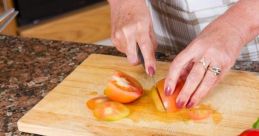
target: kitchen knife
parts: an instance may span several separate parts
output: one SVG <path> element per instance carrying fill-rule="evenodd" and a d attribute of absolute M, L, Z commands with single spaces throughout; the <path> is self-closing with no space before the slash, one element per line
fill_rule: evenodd
<path fill-rule="evenodd" d="M 138 44 L 137 45 L 137 51 L 138 57 L 145 71 L 145 63 L 143 55 Z M 160 94 L 158 88 L 157 90 L 156 83 L 154 78 L 154 74 L 151 78 L 152 78 L 153 86 L 154 84 L 154 89 L 155 89 L 158 96 L 162 104 L 164 110 L 166 110 L 165 106 L 163 102 Z"/>
<path fill-rule="evenodd" d="M 140 61 L 145 71 L 146 68 L 145 65 L 145 61 L 142 53 L 138 44 L 137 45 L 137 54 Z M 154 85 L 155 84 L 154 75 L 151 76 L 153 77 L 151 77 L 153 81 Z"/>

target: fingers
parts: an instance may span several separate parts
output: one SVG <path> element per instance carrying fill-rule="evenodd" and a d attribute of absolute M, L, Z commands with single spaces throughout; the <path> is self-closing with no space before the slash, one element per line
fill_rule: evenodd
<path fill-rule="evenodd" d="M 113 44 L 115 45 L 118 50 L 126 54 L 128 60 L 132 65 L 138 64 L 139 61 L 137 56 L 136 49 L 136 40 L 135 36 L 134 29 L 131 29 L 131 27 L 125 27 L 127 28 L 123 28 L 122 31 L 116 31 L 112 37 Z"/>
<path fill-rule="evenodd" d="M 202 64 L 200 63 L 195 63 L 192 69 L 187 77 L 187 78 L 183 87 L 176 100 L 176 101 L 178 108 L 181 108 L 185 106 L 188 102 L 188 101 L 193 93 L 194 93 L 196 89 L 199 85 L 203 78 L 206 71 L 206 70 Z"/>
<path fill-rule="evenodd" d="M 191 61 L 193 57 L 191 56 L 186 56 L 187 54 L 190 55 L 192 54 L 185 53 L 183 50 L 179 55 L 177 55 L 175 59 L 173 61 L 170 66 L 168 75 L 167 76 L 165 82 L 165 86 L 164 90 L 166 95 L 170 95 L 173 94 L 174 90 L 175 90 L 176 84 L 182 72 L 188 65 Z"/>
<path fill-rule="evenodd" d="M 126 42 L 125 38 L 126 39 L 122 31 L 115 31 L 117 32 L 112 32 L 112 36 L 111 39 L 115 47 L 121 52 L 125 53 L 126 51 L 126 47 L 125 49 L 126 45 L 126 44 L 125 40 Z"/>
<path fill-rule="evenodd" d="M 214 74 L 212 71 L 208 70 L 205 75 L 204 78 L 200 84 L 196 91 L 191 98 L 188 103 L 186 107 L 189 108 L 190 108 L 198 104 L 202 99 L 203 98 L 207 95 L 210 90 L 216 85 L 217 81 L 219 81 L 220 77 Z M 212 66 L 214 66 L 213 64 Z"/>
<path fill-rule="evenodd" d="M 154 40 L 152 40 L 149 33 L 147 32 L 149 31 L 144 31 L 146 32 L 141 32 L 138 36 L 138 37 L 137 41 L 141 51 L 142 52 L 145 63 L 146 73 L 151 76 L 153 76 L 155 73 L 156 67 L 155 50 Z"/>
<path fill-rule="evenodd" d="M 145 61 L 146 73 L 150 75 L 151 76 L 155 74 L 156 67 L 155 52 L 156 45 L 156 41 L 154 37 L 154 33 L 153 30 L 150 30 L 146 28 L 146 30 L 142 29 L 138 30 L 137 31 L 135 26 L 127 26 L 122 29 L 122 31 L 115 32 L 114 37 L 113 35 L 112 40 L 117 49 L 122 52 L 126 54 L 129 62 L 132 64 L 138 64 L 139 62 L 138 55 L 136 50 L 137 42 L 143 55 L 144 61 Z"/>
<path fill-rule="evenodd" d="M 128 60 L 131 64 L 135 65 L 139 63 L 139 61 L 136 49 L 137 49 L 136 47 L 137 45 L 135 35 L 133 31 L 127 30 L 125 31 L 126 47 L 126 53 L 125 51 Z"/>

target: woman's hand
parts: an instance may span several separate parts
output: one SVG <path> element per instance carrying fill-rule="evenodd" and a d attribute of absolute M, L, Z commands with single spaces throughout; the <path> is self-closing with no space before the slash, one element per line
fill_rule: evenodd
<path fill-rule="evenodd" d="M 137 64 L 139 63 L 136 46 L 138 44 L 143 55 L 145 62 L 146 72 L 152 76 L 155 72 L 156 67 L 155 63 L 155 50 L 157 45 L 156 43 L 152 25 L 151 17 L 147 6 L 144 0 L 109 0 L 111 8 L 112 32 L 112 40 L 117 49 L 127 55 L 128 61 L 132 64 Z"/>
<path fill-rule="evenodd" d="M 168 95 L 172 94 L 176 84 L 179 78 L 184 78 L 185 84 L 181 91 L 176 100 L 177 106 L 180 108 L 185 107 L 189 108 L 197 105 L 220 80 L 225 74 L 233 65 L 237 57 L 239 56 L 241 48 L 248 42 L 254 38 L 258 33 L 259 23 L 258 19 L 259 19 L 258 9 L 259 4 L 258 0 L 253 0 L 249 1 L 245 0 L 242 0 L 238 3 L 223 15 L 213 22 L 194 40 L 190 44 L 190 45 L 179 54 L 176 57 L 172 63 L 166 80 L 165 93 Z M 221 71 L 219 75 L 215 75 L 211 68 L 220 68 Z"/>

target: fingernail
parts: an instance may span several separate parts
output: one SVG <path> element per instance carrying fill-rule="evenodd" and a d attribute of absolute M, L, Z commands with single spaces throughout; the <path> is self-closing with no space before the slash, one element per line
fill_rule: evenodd
<path fill-rule="evenodd" d="M 168 85 L 165 89 L 165 94 L 166 96 L 170 96 L 171 92 L 171 87 L 169 86 Z"/>
<path fill-rule="evenodd" d="M 186 106 L 186 108 L 192 108 L 194 104 L 194 102 L 189 102 Z"/>
<path fill-rule="evenodd" d="M 182 108 L 184 104 L 184 102 L 178 101 L 176 104 L 177 108 Z"/>
<path fill-rule="evenodd" d="M 152 76 L 155 74 L 155 71 L 153 67 L 151 66 L 149 66 L 148 69 L 148 73 L 151 77 Z"/>

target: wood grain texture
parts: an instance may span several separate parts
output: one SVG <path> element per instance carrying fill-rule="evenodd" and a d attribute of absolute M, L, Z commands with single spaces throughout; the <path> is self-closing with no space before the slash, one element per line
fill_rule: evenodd
<path fill-rule="evenodd" d="M 11 35 L 17 35 L 17 24 L 15 19 L 13 20 L 12 20 L 0 34 Z M 8 8 L 12 8 L 14 7 L 13 5 L 13 1 L 11 0 L 7 0 L 7 4 Z M 4 12 L 4 8 L 3 5 L 4 4 L 0 4 L 0 13 L 3 13 Z M 2 1 L 0 2 L 2 3 Z"/>
<path fill-rule="evenodd" d="M 99 41 L 110 37 L 110 12 L 109 5 L 105 2 L 104 2 L 81 10 L 55 19 L 47 21 L 45 23 L 35 26 L 24 29 L 21 29 L 20 34 L 22 36 L 29 37 L 33 37 L 47 39 L 60 40 L 67 41 L 84 42 L 91 43 Z"/>
<path fill-rule="evenodd" d="M 18 122 L 18 127 L 20 131 L 45 135 L 74 135 L 78 136 L 83 135 L 110 135 L 114 136 L 129 135 L 172 135 L 183 136 L 191 135 L 195 136 L 199 135 L 222 136 L 233 136 L 238 134 L 245 129 L 250 128 L 252 124 L 259 116 L 259 77 L 252 73 L 237 71 L 231 71 L 225 78 L 209 95 L 202 103 L 211 105 L 221 113 L 223 118 L 219 124 L 214 124 L 212 120 L 208 119 L 202 121 L 174 122 L 167 123 L 154 120 L 150 121 L 143 121 L 135 122 L 128 118 L 123 119 L 115 122 L 109 122 L 97 121 L 93 116 L 90 110 L 85 107 L 85 102 L 98 94 L 102 94 L 105 86 L 113 73 L 117 70 L 123 71 L 131 75 L 139 80 L 145 89 L 150 89 L 152 85 L 152 80 L 146 76 L 142 67 L 143 66 L 131 66 L 127 63 L 126 58 L 104 55 L 96 55 L 94 54 L 89 57 L 79 66 L 61 83 L 55 88 L 42 100 L 23 117 Z M 168 69 L 169 63 L 162 62 L 158 62 L 158 70 L 155 79 L 158 80 L 163 78 L 166 74 Z"/>

